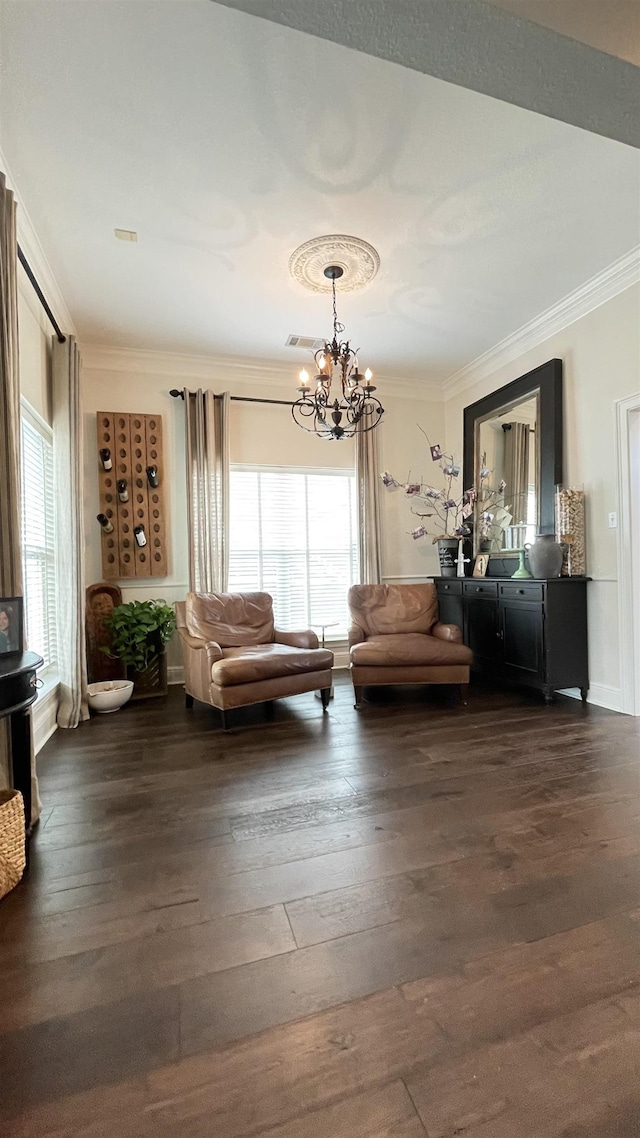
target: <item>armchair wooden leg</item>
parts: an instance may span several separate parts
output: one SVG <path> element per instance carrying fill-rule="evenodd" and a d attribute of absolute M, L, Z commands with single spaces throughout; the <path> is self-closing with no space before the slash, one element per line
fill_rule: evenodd
<path fill-rule="evenodd" d="M 223 731 L 227 732 L 228 728 L 227 713 L 225 710 L 220 710 L 220 712 L 222 723 Z"/>
<path fill-rule="evenodd" d="M 460 684 L 460 695 L 461 701 L 463 705 L 468 705 L 469 685 L 467 682 L 466 684 Z"/>
<path fill-rule="evenodd" d="M 194 697 L 185 690 L 185 707 L 190 710 L 194 704 Z"/>
<path fill-rule="evenodd" d="M 327 711 L 329 705 L 331 694 L 331 688 L 321 689 L 321 698 L 323 713 Z"/>
<path fill-rule="evenodd" d="M 354 689 L 355 703 L 354 705 L 355 709 L 358 709 L 363 700 L 363 694 L 364 690 L 363 686 L 358 686 L 354 685 Z"/>

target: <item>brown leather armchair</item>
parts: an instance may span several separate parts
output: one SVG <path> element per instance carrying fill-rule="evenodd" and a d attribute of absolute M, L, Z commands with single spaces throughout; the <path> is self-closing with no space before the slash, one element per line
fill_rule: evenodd
<path fill-rule="evenodd" d="M 358 585 L 350 588 L 348 598 L 352 624 L 349 632 L 350 664 L 357 708 L 362 699 L 363 687 L 371 685 L 420 684 L 460 684 L 462 699 L 466 704 L 472 651 L 462 643 L 462 632 L 457 626 L 439 623 L 436 589 L 434 583 L 401 585 Z"/>
<path fill-rule="evenodd" d="M 227 726 L 225 713 L 228 709 L 320 689 L 324 711 L 328 706 L 332 680 L 333 653 L 318 646 L 318 639 L 314 631 L 282 632 L 274 627 L 272 596 L 261 592 L 237 594 L 202 594 L 190 592 L 185 601 L 176 603 L 177 625 L 183 649 L 186 705 L 191 708 L 194 698 L 221 710 L 224 730 Z"/>

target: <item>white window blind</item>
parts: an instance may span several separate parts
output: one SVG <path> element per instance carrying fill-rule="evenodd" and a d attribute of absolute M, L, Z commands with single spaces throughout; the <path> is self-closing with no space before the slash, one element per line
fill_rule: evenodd
<path fill-rule="evenodd" d="M 348 625 L 347 591 L 357 576 L 357 551 L 355 481 L 353 474 L 342 470 L 317 472 L 283 468 L 259 469 L 232 467 L 230 479 L 230 534 L 229 591 L 264 590 L 273 596 L 276 625 L 284 630 L 334 624 L 325 634 L 327 640 L 345 639 Z"/>
<path fill-rule="evenodd" d="M 57 652 L 54 540 L 53 450 L 51 432 L 23 407 L 21 421 L 22 465 L 22 543 L 24 602 L 27 642 L 29 649 L 40 654 L 49 668 L 56 664 Z"/>

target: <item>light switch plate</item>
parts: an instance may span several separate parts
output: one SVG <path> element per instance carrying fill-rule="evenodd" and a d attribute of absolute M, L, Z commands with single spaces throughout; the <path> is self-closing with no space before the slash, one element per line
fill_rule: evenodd
<path fill-rule="evenodd" d="M 608 524 L 609 528 L 617 528 L 617 512 L 609 512 L 608 517 Z"/>

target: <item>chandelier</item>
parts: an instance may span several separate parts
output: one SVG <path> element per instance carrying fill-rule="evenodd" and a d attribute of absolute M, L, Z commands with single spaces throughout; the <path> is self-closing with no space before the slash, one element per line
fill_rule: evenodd
<path fill-rule="evenodd" d="M 340 342 L 339 337 L 344 331 L 344 325 L 338 321 L 336 299 L 336 281 L 342 277 L 344 269 L 339 265 L 331 264 L 324 268 L 324 276 L 331 281 L 333 305 L 333 338 L 331 342 L 325 342 L 323 348 L 314 353 L 318 373 L 312 379 L 304 367 L 299 374 L 299 398 L 292 406 L 292 416 L 298 426 L 323 438 L 344 439 L 371 430 L 378 425 L 384 410 L 374 393 L 377 389 L 371 384 L 372 372 L 368 367 L 363 376 L 359 370 L 357 351 L 352 349 L 348 340 Z M 338 381 L 341 389 L 336 393 Z M 336 389 L 332 388 L 336 378 Z"/>

